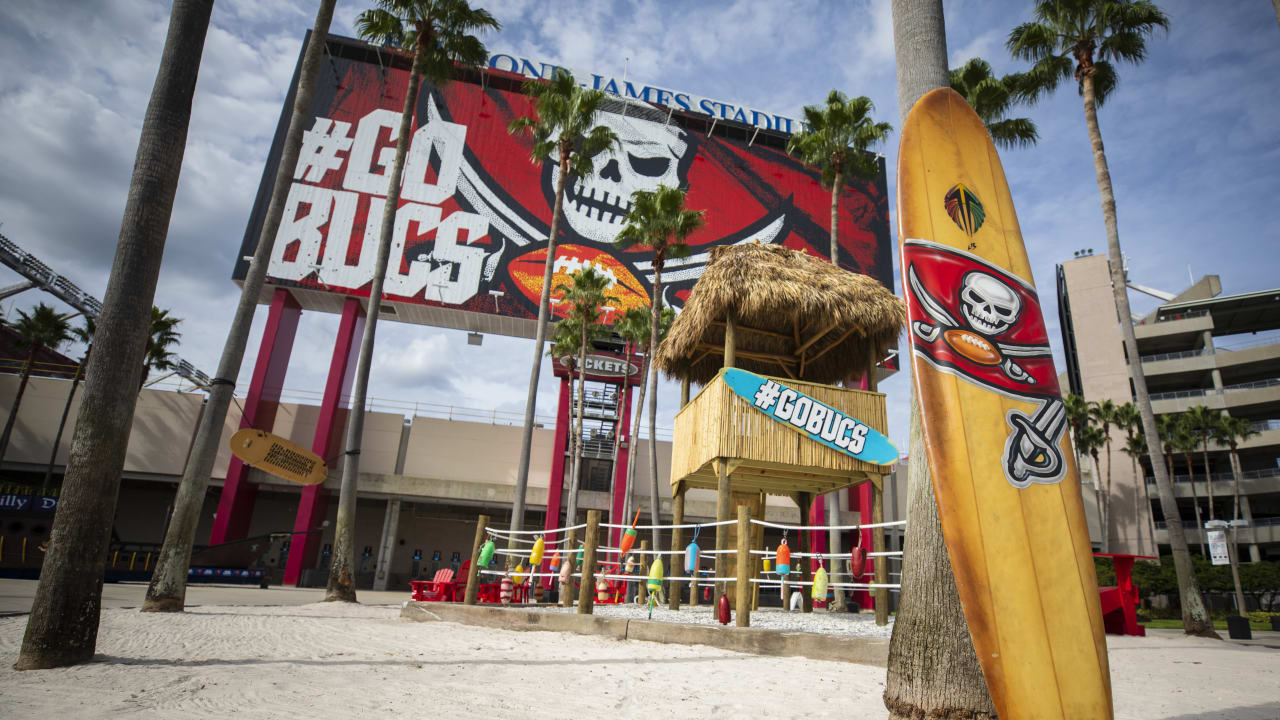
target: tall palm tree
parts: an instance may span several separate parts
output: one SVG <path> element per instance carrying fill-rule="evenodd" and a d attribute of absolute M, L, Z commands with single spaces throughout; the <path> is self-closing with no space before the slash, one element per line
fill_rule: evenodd
<path fill-rule="evenodd" d="M 558 322 L 557 339 L 563 342 L 566 335 L 574 335 L 576 341 L 572 344 L 577 354 L 578 391 L 575 412 L 575 425 L 574 436 L 577 441 L 577 450 L 572 454 L 570 490 L 566 525 L 576 524 L 577 499 L 580 485 L 581 463 L 583 443 L 583 425 L 585 406 L 585 358 L 592 341 L 607 334 L 607 328 L 599 323 L 605 305 L 616 303 L 617 299 L 604 295 L 612 284 L 611 279 L 588 266 L 571 275 L 572 285 L 558 285 L 555 291 L 563 293 L 562 300 L 569 308 L 566 316 Z"/>
<path fill-rule="evenodd" d="M 87 370 L 82 400 L 52 531 L 16 668 L 20 670 L 50 668 L 88 662 L 94 655 L 100 617 L 102 578 L 136 399 L 137 373 L 144 356 L 147 329 L 187 138 L 193 97 L 212 8 L 213 0 L 174 0 L 165 45 L 143 123 L 114 260 L 94 338 L 98 355 L 112 362 L 93 362 Z"/>
<path fill-rule="evenodd" d="M 995 77 L 989 63 L 980 58 L 972 58 L 958 68 L 953 68 L 950 72 L 951 87 L 962 95 L 982 120 L 994 142 L 1004 148 L 1029 147 L 1038 141 L 1038 133 L 1035 123 L 1028 118 L 1012 118 L 1006 117 L 1014 106 L 1025 101 L 1022 91 L 1024 76 L 1018 73 Z"/>
<path fill-rule="evenodd" d="M 1035 20 L 1013 28 L 1006 44 L 1013 56 L 1034 63 L 1026 75 L 1025 96 L 1032 102 L 1073 77 L 1081 95 L 1102 206 L 1114 296 L 1128 358 L 1140 358 L 1133 325 L 1117 225 L 1115 198 L 1096 111 L 1110 96 L 1119 83 L 1116 63 L 1138 64 L 1146 58 L 1146 41 L 1159 29 L 1169 29 L 1169 18 L 1160 8 L 1148 0 L 1039 0 L 1034 7 Z M 1153 448 L 1151 459 L 1162 508 L 1165 514 L 1178 582 L 1185 633 L 1216 637 L 1197 584 L 1168 471 Z M 1128 364 L 1137 404 L 1142 417 L 1144 434 L 1154 438 L 1158 433 L 1141 362 Z"/>
<path fill-rule="evenodd" d="M 1082 429 L 1090 423 L 1089 410 L 1089 403 L 1081 396 L 1068 393 L 1063 398 L 1064 408 L 1067 416 L 1068 426 L 1074 439 Z"/>
<path fill-rule="evenodd" d="M 1095 425 L 1089 424 L 1079 430 L 1076 436 L 1076 446 L 1077 452 L 1088 456 L 1092 459 L 1094 470 L 1094 483 L 1096 507 L 1099 523 L 1099 528 L 1102 547 L 1106 552 L 1108 532 L 1106 510 L 1106 504 L 1101 479 L 1099 449 L 1105 445 L 1105 436 L 1101 428 Z"/>
<path fill-rule="evenodd" d="M 1142 486 L 1145 506 L 1149 520 L 1146 524 L 1149 531 L 1151 545 L 1153 552 L 1159 550 L 1155 535 L 1154 517 L 1150 510 L 1150 497 L 1145 477 L 1141 474 L 1140 459 L 1147 456 L 1149 452 L 1145 438 L 1141 433 L 1128 435 L 1122 451 L 1131 458 L 1134 476 Z"/>
<path fill-rule="evenodd" d="M 624 498 L 623 520 L 630 515 L 630 502 L 636 458 L 638 454 L 637 443 L 644 411 L 648 384 L 648 372 L 652 359 L 652 349 L 664 339 L 675 317 L 674 309 L 669 307 L 662 308 L 659 321 L 658 343 L 651 343 L 651 309 L 647 305 L 628 308 L 614 326 L 615 331 L 628 342 L 633 350 L 643 355 L 640 390 L 635 407 L 631 431 L 629 435 L 630 448 L 624 480 L 627 491 Z"/>
<path fill-rule="evenodd" d="M 168 310 L 161 310 L 153 305 L 149 331 L 139 385 L 139 391 L 143 388 L 151 372 L 176 369 L 176 356 L 169 349 L 181 339 L 181 334 L 176 329 L 183 319 L 170 316 Z"/>
<path fill-rule="evenodd" d="M 1198 445 L 1196 432 L 1186 414 L 1176 415 L 1176 421 L 1171 438 L 1171 444 L 1174 451 L 1182 455 L 1188 474 L 1192 497 L 1196 528 L 1200 531 L 1201 542 L 1200 543 L 1202 555 L 1207 556 L 1202 519 L 1198 499 L 1198 494 L 1195 483 L 1195 472 L 1192 457 Z"/>
<path fill-rule="evenodd" d="M 639 244 L 653 251 L 654 278 L 652 290 L 650 336 L 654 341 L 650 348 L 650 354 L 654 353 L 661 341 L 660 318 L 662 307 L 662 274 L 666 259 L 684 258 L 690 253 L 686 238 L 704 224 L 704 211 L 685 209 L 685 190 L 660 184 L 655 191 L 638 191 L 632 194 L 632 207 L 625 219 L 625 225 L 617 236 L 616 243 L 622 250 Z M 658 378 L 655 365 L 649 362 L 649 451 L 653 529 L 653 549 L 661 549 L 660 532 L 656 526 L 660 524 L 656 435 L 657 389 Z"/>
<path fill-rule="evenodd" d="M 413 128 L 421 79 L 425 79 L 440 88 L 451 80 L 456 65 L 480 65 L 488 56 L 484 45 L 473 33 L 498 29 L 501 25 L 485 10 L 471 7 L 465 0 L 378 0 L 375 8 L 363 12 L 356 18 L 356 29 L 362 39 L 381 42 L 413 56 L 397 140 L 395 157 L 388 185 L 375 264 L 348 419 L 331 566 L 324 600 L 355 602 L 354 570 L 355 562 L 354 528 L 359 461 L 370 367 L 401 186 L 403 168 Z"/>
<path fill-rule="evenodd" d="M 838 262 L 837 228 L 838 224 L 838 199 L 840 191 L 846 182 L 860 175 L 869 176 L 877 171 L 875 156 L 869 153 L 870 148 L 882 142 L 893 129 L 888 122 L 875 122 L 871 116 L 874 109 L 872 101 L 864 95 L 851 99 L 833 88 L 823 104 L 804 107 L 805 129 L 792 135 L 787 144 L 787 152 L 798 157 L 804 162 L 822 169 L 822 185 L 831 189 L 830 249 L 829 257 L 833 264 Z"/>
<path fill-rule="evenodd" d="M 1239 443 L 1259 434 L 1249 421 L 1239 417 L 1224 416 L 1219 424 L 1215 426 L 1213 434 L 1216 441 L 1229 447 L 1231 464 L 1233 476 L 1233 498 L 1234 502 L 1233 519 L 1237 521 L 1240 517 L 1239 486 L 1241 473 L 1238 452 Z"/>
<path fill-rule="evenodd" d="M 1102 547 L 1104 553 L 1110 552 L 1110 497 L 1112 474 L 1112 442 L 1111 431 L 1115 418 L 1118 406 L 1109 398 L 1089 403 L 1089 416 L 1101 429 L 1106 456 L 1106 465 L 1105 484 L 1102 491 L 1102 510 L 1103 524 Z"/>
<path fill-rule="evenodd" d="M 908 523 L 903 541 L 902 574 L 911 581 L 903 583 L 888 656 L 884 701 L 892 719 L 969 713 L 972 717 L 991 717 L 996 714 L 973 645 L 958 593 L 939 517 L 924 440 L 919 398 L 913 392 L 911 400 L 907 494 Z M 903 124 L 911 108 L 926 92 L 949 85 L 946 36 L 942 0 L 891 0 L 899 121 Z"/>
<path fill-rule="evenodd" d="M 16 333 L 15 346 L 28 351 L 21 369 L 19 383 L 0 439 L 0 461 L 5 457 L 22 399 L 29 382 L 36 355 L 43 349 L 55 350 L 62 344 L 72 338 L 69 314 L 56 312 L 55 308 L 40 302 L 29 313 L 21 309 L 17 310 L 19 318 L 11 327 Z"/>
<path fill-rule="evenodd" d="M 621 145 L 611 128 L 598 123 L 599 108 L 606 96 L 604 92 L 580 87 L 569 71 L 557 69 L 550 81 L 529 80 L 523 87 L 524 93 L 532 99 L 536 116 L 523 116 L 510 123 L 509 131 L 514 134 L 528 133 L 534 142 L 529 158 L 537 165 L 551 160 L 558 164 L 551 223 L 549 230 L 536 326 L 533 360 L 531 364 L 511 525 L 512 530 L 521 530 L 524 518 L 538 382 L 546 332 L 557 240 L 562 217 L 566 183 L 590 176 L 595 172 L 594 157 Z"/>
<path fill-rule="evenodd" d="M 239 375 L 250 331 L 299 155 L 304 132 L 309 126 L 311 104 L 336 0 L 320 0 L 314 26 L 301 63 L 290 124 L 283 146 L 270 202 L 214 378 L 209 386 L 205 409 L 201 414 L 162 545 L 141 611 L 183 611 L 190 557 L 201 510 L 220 444 L 225 420 L 235 390 L 234 379 Z"/>
<path fill-rule="evenodd" d="M 1206 486 L 1208 497 L 1208 508 L 1210 520 L 1216 518 L 1212 484 L 1212 475 L 1208 459 L 1208 444 L 1222 420 L 1222 414 L 1220 410 L 1208 408 L 1202 404 L 1189 408 L 1185 415 L 1186 421 L 1191 432 L 1198 437 L 1202 456 L 1202 465 L 1206 479 Z"/>
<path fill-rule="evenodd" d="M 76 367 L 72 385 L 67 397 L 50 453 L 50 457 L 43 481 L 41 491 L 43 495 L 48 493 L 51 483 L 53 470 L 61 440 L 77 388 L 89 361 L 92 350 L 93 337 L 96 330 L 96 322 L 92 317 L 84 316 L 81 327 L 77 327 L 70 330 L 71 339 L 85 345 L 85 352 L 81 361 Z"/>

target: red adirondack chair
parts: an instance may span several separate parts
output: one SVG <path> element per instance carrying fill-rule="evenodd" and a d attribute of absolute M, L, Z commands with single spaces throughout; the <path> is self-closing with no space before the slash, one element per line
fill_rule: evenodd
<path fill-rule="evenodd" d="M 432 581 L 410 581 L 412 593 L 411 598 L 416 601 L 454 601 L 454 571 L 450 568 L 439 569 Z"/>

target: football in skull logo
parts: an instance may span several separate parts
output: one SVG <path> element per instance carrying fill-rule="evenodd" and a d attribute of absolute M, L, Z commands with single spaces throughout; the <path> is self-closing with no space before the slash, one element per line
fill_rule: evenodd
<path fill-rule="evenodd" d="M 602 248 L 573 244 L 558 246 L 553 270 L 551 310 L 558 318 L 565 315 L 567 308 L 558 307 L 556 287 L 563 285 L 572 287 L 574 273 L 589 266 L 612 281 L 604 294 L 612 299 L 601 322 L 611 322 L 619 315 L 634 307 L 648 306 L 649 300 L 645 288 L 630 270 L 619 260 Z M 509 267 L 510 276 L 528 300 L 536 306 L 540 299 L 547 250 L 543 246 L 511 260 Z"/>
<path fill-rule="evenodd" d="M 1001 363 L 1002 359 L 998 349 L 990 342 L 979 335 L 964 329 L 949 329 L 943 333 L 943 337 L 947 344 L 959 354 L 973 362 L 982 365 L 997 365 Z"/>

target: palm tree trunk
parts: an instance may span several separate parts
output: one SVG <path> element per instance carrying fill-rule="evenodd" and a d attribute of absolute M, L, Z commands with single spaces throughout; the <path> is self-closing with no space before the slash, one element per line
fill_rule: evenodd
<path fill-rule="evenodd" d="M 1102 513 L 1103 520 L 1102 531 L 1102 552 L 1110 553 L 1110 504 L 1111 498 L 1110 494 L 1112 483 L 1112 455 L 1110 427 L 1105 427 L 1105 442 L 1107 457 L 1106 483 L 1102 495 L 1103 502 Z"/>
<path fill-rule="evenodd" d="M 299 155 L 304 132 L 309 125 L 311 103 L 336 0 L 322 0 L 299 73 L 298 86 L 289 127 L 275 179 L 272 197 L 221 356 L 216 374 L 210 385 L 205 411 L 201 414 L 187 464 L 178 488 L 165 537 L 142 607 L 142 611 L 181 611 L 184 607 L 187 574 L 200 513 L 221 441 L 223 428 L 247 345 L 252 323 Z"/>
<path fill-rule="evenodd" d="M 1103 547 L 1105 547 L 1106 527 L 1106 517 L 1104 507 L 1104 501 L 1102 493 L 1101 470 L 1098 456 L 1096 450 L 1090 452 L 1094 470 L 1094 482 L 1096 507 L 1099 524 L 1099 533 L 1103 543 Z"/>
<path fill-rule="evenodd" d="M 385 201 L 379 244 L 371 286 L 352 395 L 352 407 L 348 420 L 332 556 L 332 565 L 330 569 L 324 601 L 356 602 L 354 537 L 360 455 L 369 375 L 385 276 L 387 271 L 397 209 L 399 204 L 403 167 L 413 128 L 421 75 L 419 71 L 419 58 L 416 52 L 407 90 L 397 142 L 395 159 Z"/>
<path fill-rule="evenodd" d="M 544 277 L 540 296 L 531 368 L 526 400 L 526 407 L 510 529 L 516 532 L 523 528 L 538 384 L 545 341 L 557 237 L 562 215 L 565 183 L 570 167 L 570 153 L 566 148 L 560 148 L 560 172 L 556 184 L 552 219 L 549 232 L 544 268 Z M 508 568 L 514 556 L 508 556 Z M 516 549 L 514 541 L 509 547 Z"/>
<path fill-rule="evenodd" d="M 1150 497 L 1148 484 L 1144 476 L 1140 475 L 1141 470 L 1136 457 L 1131 458 L 1134 476 L 1141 484 L 1143 491 L 1145 505 L 1144 506 L 1148 519 L 1147 528 L 1149 532 L 1153 554 L 1159 556 L 1158 544 L 1156 540 L 1154 520 L 1154 516 L 1150 509 Z"/>
<path fill-rule="evenodd" d="M 1230 460 L 1232 468 L 1233 478 L 1233 519 L 1238 520 L 1240 516 L 1240 501 L 1239 484 L 1241 475 L 1236 445 L 1233 441 L 1230 451 Z"/>
<path fill-rule="evenodd" d="M 976 720 L 993 718 L 995 713 L 965 620 L 941 527 L 924 442 L 919 400 L 912 393 L 907 524 L 904 540 L 903 581 L 889 652 L 884 700 L 892 719 L 934 716 L 966 717 Z M 950 86 L 942 0 L 891 0 L 899 114 L 903 122 L 916 101 L 931 89 Z"/>
<path fill-rule="evenodd" d="M 837 241 L 838 209 L 838 199 L 841 186 L 840 171 L 837 167 L 835 176 L 832 182 L 830 218 L 830 253 L 829 257 L 832 263 L 838 265 L 838 245 Z"/>
<path fill-rule="evenodd" d="M 612 524 L 621 524 L 623 520 L 615 517 L 612 511 L 614 506 L 612 500 L 617 489 L 617 465 L 622 434 L 619 422 L 615 420 L 611 467 L 610 497 L 609 506 L 611 510 L 609 517 Z M 629 387 L 629 373 L 624 372 L 623 380 L 615 411 L 619 416 L 616 420 L 621 420 L 618 409 L 625 401 Z M 631 346 L 628 340 L 624 345 L 624 364 L 629 369 L 629 363 L 631 355 Z M 623 514 L 624 519 L 626 510 L 624 505 Z"/>
<path fill-rule="evenodd" d="M 652 525 L 656 526 L 661 523 L 661 508 L 659 500 L 659 488 L 657 458 L 656 431 L 657 390 L 658 376 L 655 364 L 650 361 L 648 378 L 649 388 L 649 451 L 651 506 Z M 662 251 L 657 251 L 655 255 L 654 265 L 653 298 L 651 305 L 650 355 L 656 351 L 659 340 L 659 321 L 662 304 L 662 273 L 665 259 Z M 663 549 L 660 542 L 661 531 L 655 526 L 652 532 L 652 546 L 655 551 Z"/>
<path fill-rule="evenodd" d="M 1202 434 L 1202 464 L 1206 479 L 1206 483 L 1210 520 L 1216 517 L 1213 494 L 1212 481 L 1212 475 L 1208 460 L 1207 445 L 1208 439 L 1207 434 Z"/>
<path fill-rule="evenodd" d="M 586 327 L 584 322 L 581 335 L 581 342 L 577 364 L 578 383 L 578 395 L 575 410 L 575 428 L 573 433 L 575 441 L 575 450 L 572 455 L 570 489 L 568 500 L 568 510 L 565 522 L 566 527 L 576 524 L 576 515 L 578 504 L 578 497 L 580 490 L 581 460 L 584 448 L 583 437 L 583 421 L 585 405 L 585 383 Z"/>
<path fill-rule="evenodd" d="M 7 448 L 10 442 L 12 430 L 15 424 L 21 402 L 28 384 L 34 361 L 39 345 L 33 345 L 29 351 L 20 376 L 20 382 L 12 403 L 10 411 L 0 439 L 0 462 L 7 453 Z"/>
<path fill-rule="evenodd" d="M 184 153 L 192 101 L 213 4 L 212 0 L 174 0 L 164 50 L 144 121 L 117 248 L 95 336 L 96 351 L 113 361 L 92 363 L 87 370 L 84 393 L 48 548 L 16 667 L 20 670 L 49 668 L 87 662 L 93 657 L 99 624 L 103 575 L 128 439 L 138 395 L 134 390 L 137 368 L 143 358 L 150 314 Z"/>
<path fill-rule="evenodd" d="M 642 380 L 639 389 L 630 439 L 631 446 L 625 478 L 626 488 L 624 503 L 623 523 L 626 518 L 631 516 L 631 499 L 636 458 L 638 454 L 638 437 L 644 413 L 648 384 L 648 374 L 650 366 L 650 349 L 645 346 L 642 372 Z"/>
<path fill-rule="evenodd" d="M 47 494 L 51 483 L 51 479 L 58 451 L 76 391 L 80 382 L 83 370 L 87 363 L 91 351 L 86 351 L 85 357 L 77 367 L 71 388 L 68 395 L 51 450 L 50 457 L 42 484 L 41 491 L 42 495 Z"/>
<path fill-rule="evenodd" d="M 1107 235 L 1109 262 L 1116 305 L 1127 353 L 1130 358 L 1140 358 L 1133 326 L 1118 234 L 1115 198 L 1097 119 L 1093 74 L 1087 73 L 1081 77 L 1081 90 Z M 1151 448 L 1150 455 L 1162 508 L 1165 516 L 1179 587 L 1184 629 L 1187 634 L 1216 637 L 1197 585 L 1168 470 L 1162 463 L 1158 452 Z M 1133 361 L 1129 365 L 1136 401 L 1141 416 L 1143 432 L 1149 439 L 1159 437 L 1141 362 Z"/>
<path fill-rule="evenodd" d="M 1200 543 L 1202 556 L 1208 557 L 1203 529 L 1203 525 L 1200 510 L 1198 503 L 1198 496 L 1194 480 L 1194 471 L 1192 459 L 1190 453 L 1183 453 L 1189 476 L 1189 483 L 1192 490 L 1194 514 L 1196 522 L 1196 526 L 1200 534 L 1201 539 Z"/>

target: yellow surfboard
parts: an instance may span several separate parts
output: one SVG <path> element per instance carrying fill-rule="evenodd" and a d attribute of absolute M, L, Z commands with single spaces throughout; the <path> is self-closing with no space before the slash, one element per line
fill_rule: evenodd
<path fill-rule="evenodd" d="M 997 152 L 979 118 L 960 95 L 945 87 L 928 93 L 913 107 L 902 130 L 898 170 L 899 227 L 904 294 L 907 302 L 914 379 L 922 407 L 926 444 L 941 521 L 966 619 L 993 700 L 1001 719 L 1111 719 L 1112 701 L 1101 611 L 1079 481 L 1042 314 L 1011 196 Z"/>
<path fill-rule="evenodd" d="M 284 479 L 304 485 L 313 485 L 323 483 L 327 475 L 327 466 L 323 459 L 314 453 L 288 440 L 261 430 L 244 427 L 233 434 L 229 442 L 231 452 L 245 464 Z"/>

